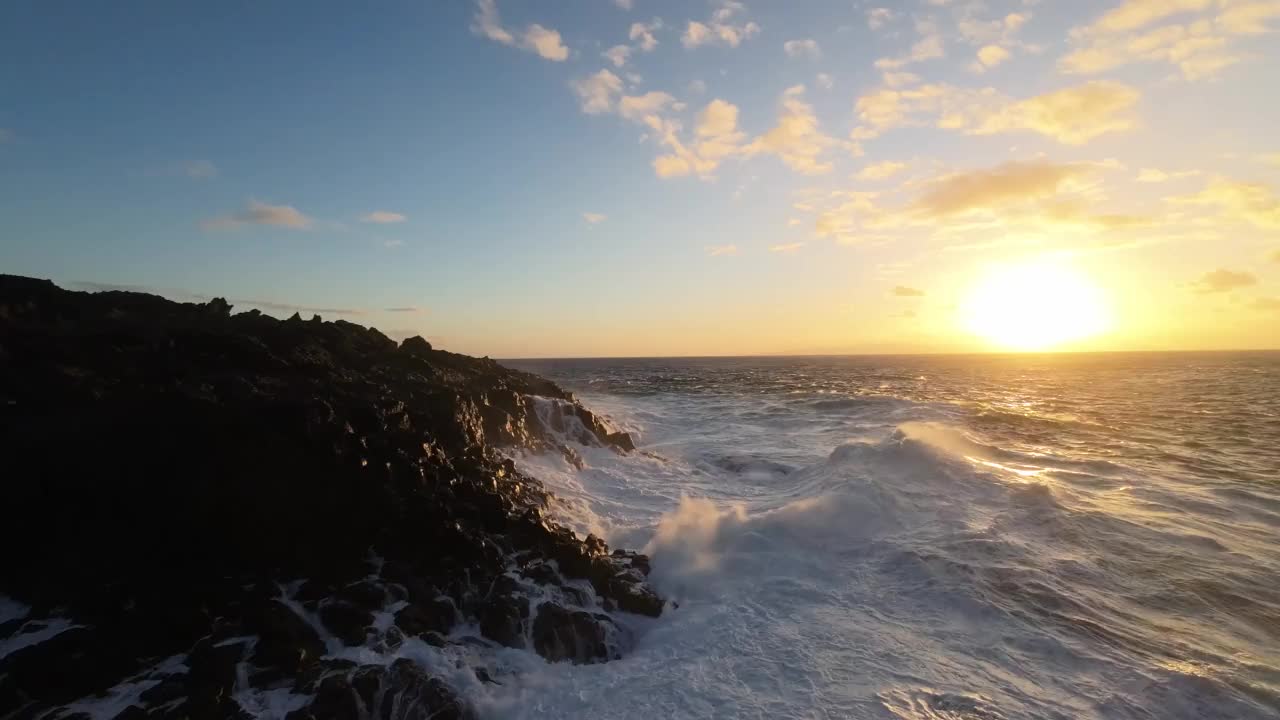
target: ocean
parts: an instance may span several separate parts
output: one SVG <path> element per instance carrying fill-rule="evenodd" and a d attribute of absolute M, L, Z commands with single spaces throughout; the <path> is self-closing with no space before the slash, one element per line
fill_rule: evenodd
<path fill-rule="evenodd" d="M 582 447 L 582 470 L 557 455 L 522 455 L 517 462 L 556 492 L 555 516 L 578 530 L 652 555 L 652 581 L 674 604 L 658 620 L 635 619 L 635 646 L 620 660 L 595 666 L 551 665 L 524 651 L 504 650 L 495 669 L 503 684 L 475 683 L 467 691 L 485 716 L 516 718 L 1143 718 L 1280 718 L 1280 353 L 1144 353 L 981 356 L 799 357 L 508 361 L 504 364 L 549 377 L 638 438 L 639 451 L 628 456 Z"/>

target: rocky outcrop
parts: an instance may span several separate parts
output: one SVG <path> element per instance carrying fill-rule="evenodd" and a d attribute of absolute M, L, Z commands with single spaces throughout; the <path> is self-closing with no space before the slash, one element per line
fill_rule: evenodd
<path fill-rule="evenodd" d="M 23 605 L 22 617 L 0 626 L 0 640 L 17 649 L 0 658 L 0 717 L 70 716 L 58 708 L 124 687 L 136 692 L 129 717 L 234 717 L 255 712 L 241 701 L 257 691 L 287 689 L 298 706 L 290 717 L 469 717 L 470 711 L 443 681 L 392 655 L 401 644 L 491 643 L 532 649 L 551 661 L 600 662 L 620 656 L 630 639 L 612 610 L 657 616 L 664 604 L 646 583 L 647 558 L 577 536 L 546 517 L 548 494 L 536 479 L 522 474 L 498 450 L 560 451 L 575 459 L 574 443 L 631 451 L 633 443 L 552 383 L 495 363 L 441 351 L 419 337 L 398 344 L 376 331 L 343 321 L 277 320 L 253 311 L 233 315 L 227 302 L 181 303 L 130 292 L 67 292 L 46 281 L 0 275 L 0 493 L 8 510 L 0 535 L 7 556 L 0 591 Z M 357 666 L 341 659 L 345 648 L 358 645 L 388 654 L 389 664 Z M 462 637 L 461 623 L 480 627 L 483 638 Z"/>

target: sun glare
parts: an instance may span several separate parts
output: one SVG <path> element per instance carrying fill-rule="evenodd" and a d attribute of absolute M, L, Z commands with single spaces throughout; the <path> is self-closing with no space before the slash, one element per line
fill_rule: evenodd
<path fill-rule="evenodd" d="M 1032 261 L 996 267 L 975 284 L 961 308 L 963 322 L 967 330 L 1004 349 L 1027 351 L 1052 349 L 1067 343 L 1092 337 L 1105 331 L 1110 324 L 1110 313 L 1103 293 L 1088 277 L 1061 258 L 1041 258 Z"/>

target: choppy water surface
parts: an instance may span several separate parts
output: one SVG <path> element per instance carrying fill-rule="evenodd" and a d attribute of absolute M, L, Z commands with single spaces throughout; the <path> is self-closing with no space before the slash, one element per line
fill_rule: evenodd
<path fill-rule="evenodd" d="M 680 605 L 641 630 L 637 648 L 621 661 L 595 666 L 540 665 L 535 661 L 511 683 L 479 689 L 477 700 L 489 715 L 509 717 L 1206 718 L 1280 718 L 1280 353 L 1033 356 L 514 361 L 506 363 L 553 378 L 639 437 L 643 453 L 624 458 L 586 448 L 581 472 L 548 455 L 521 460 L 565 500 L 557 512 L 578 528 L 652 553 L 656 585 Z"/>

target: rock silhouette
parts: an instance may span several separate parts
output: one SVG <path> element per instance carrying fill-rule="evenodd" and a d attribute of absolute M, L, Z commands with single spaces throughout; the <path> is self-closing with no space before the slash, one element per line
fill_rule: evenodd
<path fill-rule="evenodd" d="M 522 474 L 498 450 L 576 453 L 566 440 L 629 452 L 634 444 L 549 381 L 495 363 L 439 350 L 420 337 L 397 343 L 375 330 L 340 320 L 278 320 L 254 311 L 236 314 L 224 300 L 187 304 L 132 292 L 73 293 L 42 280 L 0 275 L 0 487 L 8 511 L 0 532 L 6 558 L 0 591 L 21 606 L 19 617 L 0 625 L 0 642 L 13 649 L 0 659 L 0 717 L 75 717 L 65 706 L 131 687 L 135 694 L 120 717 L 250 717 L 245 698 L 287 688 L 292 718 L 468 718 L 472 711 L 447 683 L 404 659 L 360 666 L 339 656 L 348 645 L 393 649 L 406 642 L 476 642 L 531 648 L 551 661 L 600 662 L 620 656 L 629 635 L 604 608 L 657 616 L 664 603 L 646 583 L 647 557 L 609 549 L 595 536 L 583 540 L 547 517 L 548 493 L 536 479 Z M 462 621 L 477 624 L 487 639 L 450 636 Z M 532 619 L 529 597 L 540 599 Z"/>

